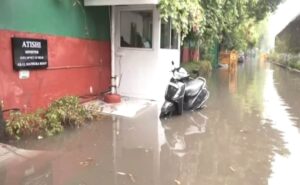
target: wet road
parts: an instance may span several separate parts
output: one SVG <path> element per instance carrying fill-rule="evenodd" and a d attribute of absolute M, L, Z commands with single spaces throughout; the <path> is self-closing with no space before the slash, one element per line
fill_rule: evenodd
<path fill-rule="evenodd" d="M 100 122 L 75 131 L 70 131 L 60 136 L 32 142 L 20 143 L 14 148 L 7 146 L 1 146 L 4 152 L 0 153 L 0 157 L 10 155 L 0 162 L 0 184 L 11 185 L 15 184 L 68 185 L 129 185 L 133 184 L 144 185 L 265 185 L 300 185 L 300 179 L 300 129 L 300 106 L 299 102 L 300 90 L 300 74 L 295 74 L 275 66 L 248 60 L 245 64 L 239 66 L 237 72 L 229 73 L 225 70 L 220 69 L 214 72 L 207 82 L 211 95 L 206 109 L 199 112 L 187 112 L 183 115 L 166 120 L 158 120 L 159 112 L 157 106 L 153 106 L 142 112 L 134 119 L 118 117 L 114 118 L 106 118 Z"/>

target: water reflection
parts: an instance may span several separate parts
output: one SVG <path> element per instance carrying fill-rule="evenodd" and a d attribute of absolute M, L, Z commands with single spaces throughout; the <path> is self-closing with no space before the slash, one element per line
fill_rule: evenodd
<path fill-rule="evenodd" d="M 25 150 L 21 149 L 8 145 L 0 143 L 0 184 L 6 185 L 15 185 L 19 184 L 30 185 L 38 184 L 51 185 L 52 183 L 52 168 L 51 163 L 47 162 L 52 160 L 56 155 L 56 154 L 52 152 L 32 150 Z M 48 161 L 46 162 L 40 162 L 42 161 Z"/>
<path fill-rule="evenodd" d="M 40 158 L 33 154 L 31 159 L 38 160 L 39 166 L 48 166 L 36 171 L 40 174 L 50 173 L 50 181 L 43 184 L 68 185 L 76 185 L 80 184 L 91 185 L 95 184 L 116 185 L 129 185 L 133 184 L 152 185 L 172 185 L 177 184 L 202 185 L 216 185 L 223 184 L 239 185 L 243 184 L 250 185 L 284 184 L 286 177 L 293 179 L 294 184 L 299 184 L 296 174 L 300 166 L 298 158 L 300 153 L 297 147 L 299 140 L 299 134 L 289 113 L 295 111 L 293 107 L 288 108 L 277 92 L 282 93 L 285 88 L 292 86 L 289 82 L 285 83 L 280 70 L 275 69 L 274 77 L 268 65 L 247 61 L 244 65 L 239 66 L 234 77 L 236 86 L 233 91 L 229 84 L 231 77 L 222 75 L 222 71 L 216 71 L 208 81 L 208 86 L 211 93 L 207 108 L 198 112 L 186 112 L 181 116 L 176 116 L 166 120 L 159 120 L 159 108 L 156 104 L 150 107 L 133 119 L 121 117 L 107 118 L 81 129 L 68 131 L 59 136 L 38 141 L 31 141 L 17 144 L 21 148 L 25 148 L 30 151 L 43 151 L 40 156 L 47 156 L 46 153 L 55 153 L 54 156 Z M 0 160 L 0 185 L 24 184 L 23 176 L 19 174 L 12 178 L 11 174 L 16 174 L 13 169 L 20 165 L 8 165 L 4 168 Z M 17 183 L 12 183 L 7 179 L 22 179 Z M 29 165 L 34 164 L 33 160 L 27 160 Z"/>
<path fill-rule="evenodd" d="M 186 153 L 188 153 L 191 148 L 192 147 L 187 145 L 187 144 L 191 144 L 186 142 L 189 138 L 192 138 L 206 132 L 206 128 L 207 120 L 208 118 L 199 112 L 196 112 L 197 116 L 197 117 L 191 113 L 187 113 L 182 116 L 168 119 L 163 121 L 162 125 L 163 125 L 166 140 L 166 144 L 174 154 L 175 154 L 179 157 L 183 157 Z M 195 140 L 193 141 L 197 142 L 200 140 Z M 176 119 L 175 121 L 173 120 Z"/>
<path fill-rule="evenodd" d="M 106 184 L 113 184 L 112 153 L 112 137 L 111 120 L 109 119 L 105 119 L 102 124 L 97 123 L 89 125 L 87 127 L 77 130 L 66 130 L 64 134 L 42 140 L 26 141 L 15 143 L 18 147 L 14 147 L 16 152 L 26 153 L 26 157 L 22 157 L 8 153 L 0 153 L 0 184 L 7 185 L 37 185 L 35 184 L 44 185 L 93 184 L 98 184 L 102 182 Z M 0 147 L 0 152 L 6 151 L 1 148 Z M 44 176 L 47 181 L 42 178 Z M 27 177 L 26 173 L 30 174 Z"/>
<path fill-rule="evenodd" d="M 197 182 L 198 171 L 200 165 L 200 156 L 202 148 L 203 141 L 202 141 L 206 131 L 207 123 L 208 118 L 199 112 L 195 112 L 193 113 L 189 112 L 179 117 L 175 117 L 168 120 L 164 120 L 162 123 L 164 130 L 166 139 L 166 143 L 161 146 L 161 163 L 160 167 L 161 173 L 160 185 L 169 185 L 174 184 L 179 182 L 182 184 L 193 184 Z"/>
<path fill-rule="evenodd" d="M 283 98 L 285 102 L 289 105 L 290 109 L 288 110 L 291 115 L 292 119 L 297 127 L 298 127 L 300 132 L 300 122 L 299 118 L 300 114 L 300 105 L 298 101 L 297 101 L 299 97 L 298 97 L 300 93 L 300 78 L 298 73 L 288 71 L 288 70 L 276 66 L 272 66 L 272 70 L 274 70 L 273 76 L 276 88 L 279 96 Z"/>
<path fill-rule="evenodd" d="M 168 119 L 161 122 L 158 117 L 159 113 L 157 106 L 151 106 L 145 113 L 133 120 L 125 118 L 117 118 L 114 123 L 114 157 L 115 185 L 136 183 L 145 185 L 149 184 L 154 185 L 164 185 L 173 184 L 177 181 L 181 183 L 187 183 L 196 180 L 198 163 L 197 164 L 201 148 L 201 135 L 205 133 L 206 129 L 206 122 L 207 118 L 200 113 L 187 113 L 181 116 Z"/>
<path fill-rule="evenodd" d="M 273 70 L 266 70 L 266 83 L 264 93 L 264 110 L 263 115 L 265 119 L 271 121 L 272 127 L 281 131 L 283 139 L 287 148 L 289 152 L 289 156 L 276 154 L 273 161 L 272 165 L 273 173 L 271 177 L 268 181 L 270 185 L 277 185 L 286 184 L 288 179 L 290 185 L 296 184 L 300 184 L 300 179 L 298 173 L 300 169 L 300 162 L 299 158 L 300 154 L 300 150 L 299 146 L 300 136 L 297 130 L 293 125 L 295 125 L 288 111 L 288 107 L 278 94 L 274 84 L 273 74 Z"/>
<path fill-rule="evenodd" d="M 160 151 L 160 140 L 162 139 L 161 132 L 160 133 L 161 128 L 158 117 L 159 113 L 156 105 L 149 107 L 145 112 L 134 119 L 124 118 L 120 117 L 115 119 L 114 126 L 114 132 L 113 151 L 114 161 L 115 185 L 128 184 L 134 184 L 134 183 L 146 185 L 154 184 L 158 184 L 159 171 Z"/>
<path fill-rule="evenodd" d="M 230 93 L 234 94 L 235 93 L 237 92 L 237 70 L 233 70 L 229 71 L 229 89 Z"/>
<path fill-rule="evenodd" d="M 263 124 L 260 121 L 264 119 L 262 115 L 263 105 L 263 91 L 265 80 L 264 68 L 260 68 L 255 62 L 251 61 L 238 68 L 238 85 L 236 94 L 231 94 L 230 89 L 223 86 L 221 88 L 215 87 L 221 84 L 217 81 L 226 81 L 223 77 L 221 80 L 216 72 L 211 79 L 208 85 L 219 90 L 213 90 L 208 108 L 211 110 L 204 110 L 209 120 L 207 129 L 209 133 L 205 139 L 201 159 L 203 159 L 200 163 L 206 167 L 201 168 L 201 173 L 198 178 L 198 182 L 205 184 L 268 184 L 268 178 L 270 177 L 272 168 L 271 166 L 275 153 L 285 154 L 287 152 L 280 131 L 272 127 L 269 123 Z"/>

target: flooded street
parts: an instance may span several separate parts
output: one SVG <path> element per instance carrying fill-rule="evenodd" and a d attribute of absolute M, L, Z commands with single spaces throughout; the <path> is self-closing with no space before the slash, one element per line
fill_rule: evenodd
<path fill-rule="evenodd" d="M 67 131 L 62 135 L 41 140 L 19 143 L 14 147 L 3 145 L 0 154 L 0 184 L 7 185 L 23 184 L 28 185 L 129 185 L 133 184 L 142 185 L 281 185 L 285 184 L 294 185 L 300 185 L 300 178 L 298 174 L 300 170 L 300 106 L 299 102 L 300 90 L 300 75 L 267 63 L 256 62 L 252 59 L 238 66 L 237 72 L 228 73 L 226 69 L 216 69 L 208 80 L 208 88 L 211 94 L 207 104 L 207 108 L 197 112 L 186 112 L 181 116 L 163 120 L 159 120 L 159 108 L 154 105 L 141 112 L 134 119 L 122 117 L 106 118 L 99 122 L 91 124 L 82 129 Z"/>

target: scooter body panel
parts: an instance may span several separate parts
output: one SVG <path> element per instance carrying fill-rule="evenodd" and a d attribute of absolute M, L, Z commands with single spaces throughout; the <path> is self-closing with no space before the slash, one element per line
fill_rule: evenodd
<path fill-rule="evenodd" d="M 197 98 L 194 103 L 193 106 L 192 110 L 194 110 L 201 109 L 206 101 L 209 97 L 209 93 L 207 89 L 205 88 L 203 89 L 202 90 L 197 97 Z"/>
<path fill-rule="evenodd" d="M 181 82 L 177 81 L 176 81 L 173 79 L 172 78 L 168 86 L 166 91 L 165 98 L 168 101 L 173 102 L 177 102 L 184 97 L 185 91 L 185 84 Z"/>
<path fill-rule="evenodd" d="M 205 83 L 202 79 L 198 78 L 194 79 L 193 79 L 185 82 L 186 90 L 185 96 L 193 97 L 197 95 L 201 90 L 205 84 Z"/>
<path fill-rule="evenodd" d="M 171 79 L 171 80 L 167 88 L 165 98 L 166 100 L 161 109 L 161 113 L 160 117 L 164 117 L 176 114 L 177 115 L 181 115 L 183 111 L 183 100 L 185 92 L 185 84 L 181 82 Z"/>

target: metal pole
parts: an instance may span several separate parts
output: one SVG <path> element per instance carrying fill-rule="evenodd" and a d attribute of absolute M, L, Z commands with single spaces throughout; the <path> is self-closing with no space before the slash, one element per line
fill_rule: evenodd
<path fill-rule="evenodd" d="M 111 78 L 112 92 L 113 94 L 116 93 L 116 82 L 115 65 L 115 6 L 111 6 L 111 22 L 110 20 L 111 26 L 110 24 L 111 28 Z"/>

